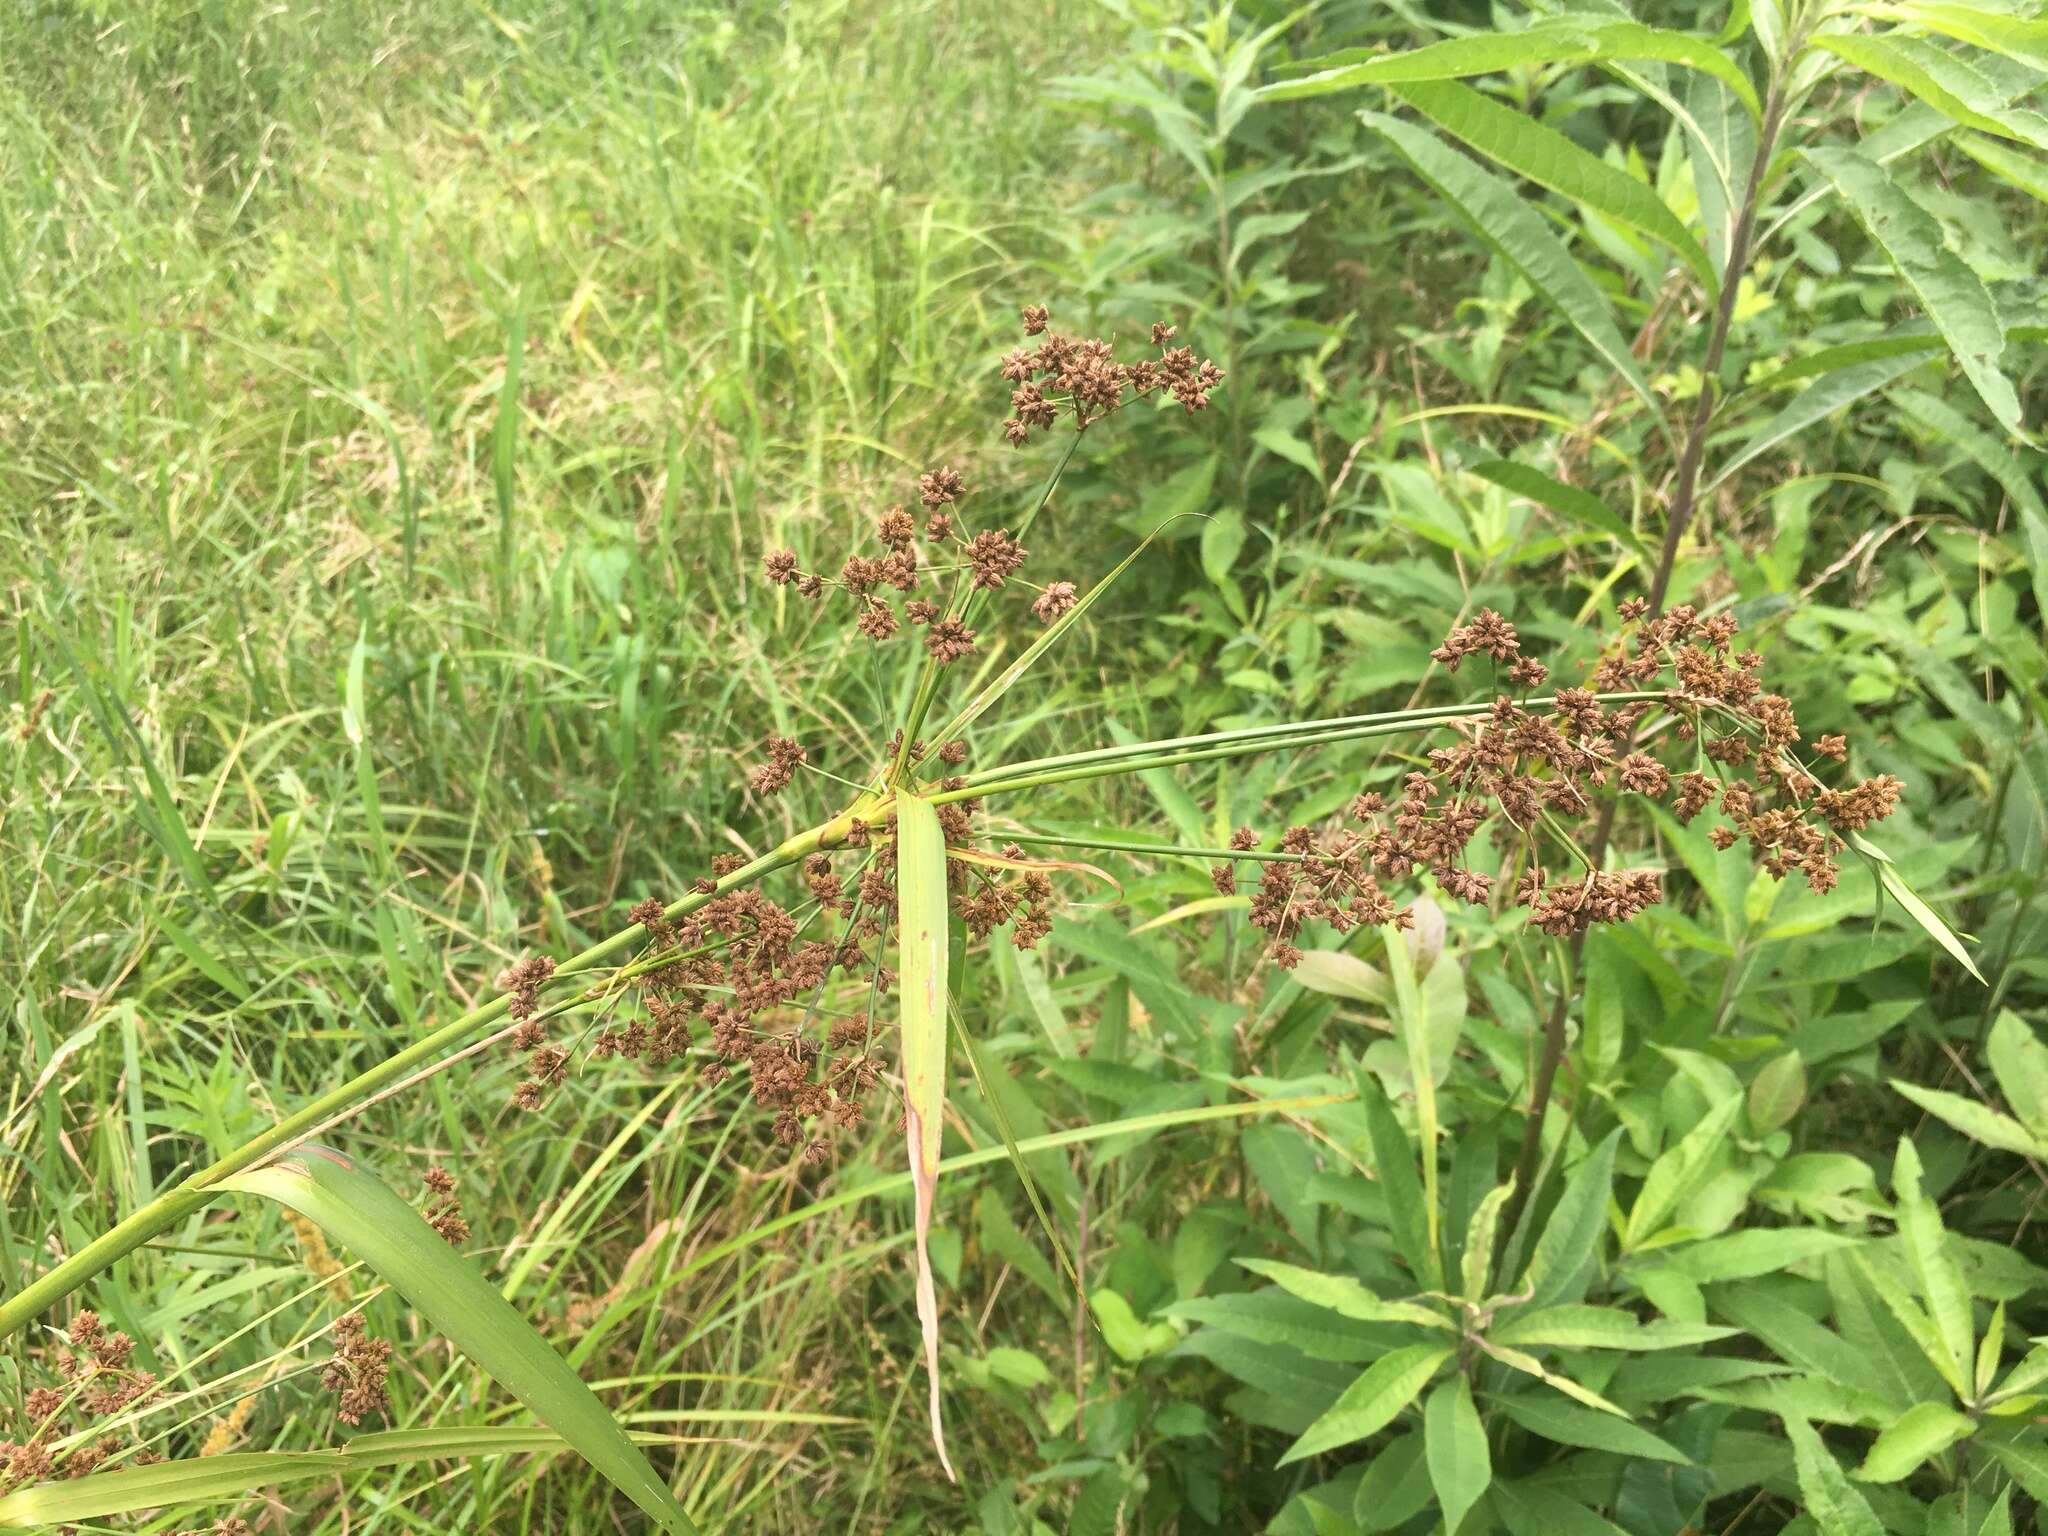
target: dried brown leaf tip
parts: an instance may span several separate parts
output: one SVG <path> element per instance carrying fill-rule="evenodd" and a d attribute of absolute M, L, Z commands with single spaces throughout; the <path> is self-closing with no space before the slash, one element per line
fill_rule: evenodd
<path fill-rule="evenodd" d="M 324 1368 L 321 1379 L 324 1388 L 339 1395 L 337 1418 L 352 1426 L 360 1424 L 365 1417 L 387 1415 L 391 1406 L 386 1383 L 392 1343 L 370 1337 L 361 1313 L 349 1313 L 336 1320 L 333 1330 L 337 1351 Z"/>
<path fill-rule="evenodd" d="M 1732 650 L 1736 621 L 1680 606 L 1653 618 L 1641 599 L 1622 603 L 1623 630 L 1604 647 L 1591 679 L 1601 693 L 1647 695 L 1608 703 L 1589 688 L 1563 688 L 1547 699 L 1496 695 L 1489 713 L 1465 726 L 1457 744 L 1432 750 L 1391 802 L 1377 791 L 1362 792 L 1350 805 L 1350 827 L 1320 834 L 1300 826 L 1286 832 L 1251 901 L 1251 921 L 1270 935 L 1274 960 L 1286 967 L 1300 958 L 1293 941 L 1307 922 L 1320 921 L 1341 932 L 1360 923 L 1405 920 L 1379 884 L 1427 871 L 1439 889 L 1465 903 L 1518 905 L 1544 933 L 1569 937 L 1597 924 L 1625 923 L 1664 898 L 1661 870 L 1587 868 L 1584 850 L 1605 801 L 1617 795 L 1669 803 L 1678 822 L 1690 822 L 1718 801 L 1730 822 L 1709 832 L 1718 849 L 1746 840 L 1758 865 L 1777 878 L 1800 872 L 1816 893 L 1833 888 L 1846 836 L 1896 811 L 1903 786 L 1888 774 L 1830 790 L 1801 759 L 1799 726 L 1788 700 L 1763 690 L 1757 653 Z M 1432 655 L 1450 672 L 1479 657 L 1522 688 L 1536 688 L 1550 673 L 1503 615 L 1487 610 L 1453 629 Z M 1467 855 L 1479 834 L 1487 829 L 1502 853 L 1496 874 L 1470 868 Z M 1845 738 L 1825 735 L 1809 748 L 1814 758 L 1844 759 Z M 1234 892 L 1237 874 L 1225 863 L 1213 871 L 1218 891 Z M 1239 833 L 1232 848 L 1250 850 L 1249 833 Z"/>

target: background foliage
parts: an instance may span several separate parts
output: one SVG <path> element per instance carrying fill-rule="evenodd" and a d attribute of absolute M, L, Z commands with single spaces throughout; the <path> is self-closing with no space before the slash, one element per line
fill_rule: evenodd
<path fill-rule="evenodd" d="M 1482 605 L 1567 654 L 1655 567 L 1673 454 L 1598 349 L 1509 252 L 1477 241 L 1362 107 L 1420 129 L 1483 100 L 1527 112 L 1665 209 L 1676 247 L 1523 167 L 1520 205 L 1572 251 L 1673 420 L 1704 388 L 1683 239 L 1715 270 L 1730 236 L 1715 170 L 1754 147 L 1735 95 L 1699 71 L 1522 64 L 1430 95 L 1260 93 L 1296 61 L 1529 23 L 1475 6 L 820 6 L 82 5 L 30 0 L 0 61 L 0 529 L 6 548 L 0 891 L 12 1030 L 0 1107 L 0 1273 L 8 1290 L 168 1183 L 480 996 L 504 957 L 580 948 L 732 847 L 758 848 L 802 824 L 803 807 L 751 803 L 739 763 L 772 730 L 855 775 L 892 714 L 893 683 L 844 632 L 758 583 L 761 547 L 833 552 L 930 462 L 960 461 L 988 500 L 1026 495 L 1046 466 L 1000 448 L 995 364 L 1023 301 L 1129 335 L 1168 315 L 1232 376 L 1207 416 L 1090 436 L 1035 546 L 1049 567 L 1097 573 L 1172 513 L 1191 511 L 983 741 L 1071 747 L 1465 696 L 1427 651 Z M 690 1510 L 728 1530 L 1428 1532 L 1469 1505 L 1462 1529 L 1960 1531 L 2040 1528 L 2048 1284 L 2037 1234 L 2048 1128 L 2038 1025 L 2048 1015 L 2041 455 L 2013 439 L 1856 214 L 1819 188 L 1827 150 L 1909 137 L 1931 107 L 1846 67 L 1802 102 L 1756 261 L 1739 283 L 1708 473 L 1672 595 L 1734 610 L 1811 732 L 1848 731 L 1859 767 L 1907 782 L 1887 852 L 1971 941 L 1976 983 L 1856 872 L 1826 898 L 1713 859 L 1697 829 L 1644 825 L 1675 899 L 1587 948 L 1546 1223 L 1572 1267 L 1497 1334 L 1633 1422 L 1491 1365 L 1379 1403 L 1410 1342 L 1359 1298 L 1415 1289 L 1387 1173 L 1415 1143 L 1392 1038 L 1435 1044 L 1450 1292 L 1514 1155 L 1529 1053 L 1556 983 L 1516 926 L 1459 910 L 1412 954 L 1332 942 L 1290 979 L 1270 974 L 1199 864 L 1121 857 L 1122 901 L 1071 912 L 1042 951 L 968 957 L 964 1013 L 1016 1137 L 1139 1122 L 1029 1156 L 1092 1306 L 1076 1309 L 979 1093 L 957 1081 L 946 1150 L 996 1154 L 942 1186 L 936 1238 L 958 1487 L 940 1477 L 923 1428 L 906 1191 L 840 1200 L 897 1163 L 891 1131 L 824 1171 L 785 1161 L 734 1092 L 592 1071 L 537 1118 L 507 1108 L 510 1067 L 482 1058 L 354 1121 L 348 1145 L 400 1187 L 428 1160 L 457 1171 L 484 1271 L 633 1429 L 663 1436 Z M 340 1445 L 317 1374 L 345 1278 L 301 1230 L 238 1204 L 123 1262 L 89 1297 L 174 1390 L 125 1432 L 162 1453 Z M 392 1427 L 439 1433 L 450 1458 L 280 1488 L 294 1531 L 576 1529 L 610 1492 L 573 1456 L 464 1457 L 505 1397 L 387 1295 L 367 1309 L 401 1348 Z M 2019 412 L 2042 421 L 2040 57 L 1939 43 L 2020 129 L 1948 131 L 1890 174 L 1994 305 Z M 1404 770 L 1392 750 L 1097 783 L 1030 809 L 1037 830 L 1219 844 L 1238 823 L 1306 818 Z M 35 1337 L 0 1382 L 11 1415 L 39 1370 Z M 1681 3 L 1651 21 L 1715 36 L 1730 17 Z M 1281 1115 L 1200 1115 L 1247 1096 L 1310 1101 Z M 1618 1310 L 1531 1326 L 1528 1309 L 1585 1301 Z"/>

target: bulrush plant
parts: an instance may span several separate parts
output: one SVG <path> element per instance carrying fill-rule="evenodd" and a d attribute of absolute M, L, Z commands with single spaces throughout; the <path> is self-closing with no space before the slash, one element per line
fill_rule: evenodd
<path fill-rule="evenodd" d="M 799 739 L 767 737 L 749 780 L 758 796 L 826 792 L 838 808 L 758 856 L 718 855 L 687 892 L 633 907 L 628 925 L 578 955 L 526 958 L 502 972 L 493 998 L 279 1120 L 260 1136 L 166 1190 L 0 1304 L 0 1336 L 13 1335 L 227 1190 L 262 1193 L 328 1230 L 672 1531 L 692 1528 L 622 1433 L 607 1436 L 601 1409 L 548 1348 L 510 1337 L 518 1322 L 455 1247 L 468 1235 L 446 1174 L 429 1173 L 427 1220 L 341 1155 L 310 1144 L 381 1098 L 462 1058 L 487 1031 L 524 1059 L 514 1100 L 537 1113 L 573 1069 L 629 1060 L 651 1073 L 695 1072 L 712 1083 L 740 1074 L 780 1143 L 808 1162 L 829 1162 L 831 1135 L 900 1112 L 915 1197 L 918 1285 L 935 1448 L 950 1474 L 939 1417 L 939 1319 L 927 1248 L 944 1106 L 952 931 L 1032 947 L 1048 934 L 1060 886 L 1090 867 L 1031 849 L 1129 851 L 1135 845 L 984 831 L 985 804 L 1021 820 L 1036 792 L 1107 777 L 1282 753 L 1321 752 L 1339 775 L 1356 743 L 1412 740 L 1415 766 L 1393 797 L 1361 791 L 1341 816 L 1267 835 L 1246 827 L 1224 849 L 1143 843 L 1144 854 L 1212 863 L 1219 891 L 1257 868 L 1250 913 L 1277 967 L 1293 966 L 1305 928 L 1402 930 L 1418 890 L 1526 920 L 1557 939 L 1630 919 L 1665 897 L 1659 862 L 1606 854 L 1618 802 L 1666 803 L 1680 820 L 1713 815 L 1715 844 L 1825 891 L 1861 832 L 1900 803 L 1897 780 L 1825 781 L 1847 746 L 1838 736 L 1803 742 L 1791 702 L 1766 688 L 1761 656 L 1741 648 L 1733 617 L 1629 600 L 1581 685 L 1562 685 L 1506 619 L 1487 610 L 1446 635 L 1435 657 L 1474 697 L 1399 711 L 1253 726 L 987 765 L 973 763 L 974 727 L 1098 602 L 1144 546 L 1092 585 L 1033 566 L 1032 533 L 1084 436 L 1135 407 L 1201 412 L 1223 376 L 1158 324 L 1145 357 L 1124 362 L 1108 339 L 1070 339 L 1036 305 L 1023 311 L 1026 342 L 999 363 L 1011 405 L 1001 433 L 1014 445 L 1065 439 L 1044 486 L 1011 523 L 976 525 L 965 475 L 945 465 L 923 474 L 908 502 L 876 513 L 872 539 L 834 566 L 807 567 L 786 549 L 765 552 L 766 578 L 809 602 L 839 604 L 866 643 L 903 658 L 906 708 L 860 783 L 825 774 Z M 326 1373 L 350 1423 L 380 1408 L 385 1355 L 351 1312 Z M 18 1445 L 8 1465 L 17 1483 L 55 1470 Z M 1002 666 L 995 638 L 1009 621 L 1028 635 Z M 91 1343 L 90 1313 L 77 1313 L 69 1337 Z"/>

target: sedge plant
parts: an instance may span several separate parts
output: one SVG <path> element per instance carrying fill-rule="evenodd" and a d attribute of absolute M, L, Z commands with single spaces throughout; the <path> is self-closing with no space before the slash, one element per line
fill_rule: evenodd
<path fill-rule="evenodd" d="M 838 810 L 753 859 L 724 855 L 681 897 L 636 907 L 631 925 L 573 957 L 528 957 L 500 976 L 497 996 L 297 1110 L 225 1157 L 185 1178 L 0 1303 L 0 1337 L 17 1331 L 224 1192 L 266 1193 L 383 1265 L 380 1272 L 668 1529 L 691 1528 L 626 1436 L 610 1433 L 544 1343 L 517 1340 L 516 1320 L 481 1332 L 459 1298 L 471 1291 L 422 1219 L 425 1249 L 386 1235 L 408 1227 L 396 1198 L 357 1191 L 353 1163 L 310 1142 L 497 1037 L 526 1057 L 516 1102 L 538 1111 L 574 1059 L 634 1058 L 662 1070 L 694 1058 L 713 1082 L 740 1068 L 791 1150 L 822 1162 L 829 1128 L 861 1123 L 863 1101 L 887 1075 L 878 1047 L 896 984 L 897 1063 L 917 1230 L 918 1288 L 935 1448 L 950 1473 L 940 1424 L 937 1304 L 926 1243 L 941 1160 L 953 928 L 982 939 L 1003 926 L 1026 948 L 1049 931 L 1057 881 L 1088 872 L 1078 860 L 1028 854 L 1024 843 L 1067 851 L 1077 840 L 1010 838 L 994 848 L 976 819 L 988 802 L 1028 803 L 1028 792 L 1110 776 L 1407 737 L 1426 743 L 1397 798 L 1362 792 L 1336 825 L 1293 827 L 1275 838 L 1242 828 L 1225 848 L 1144 844 L 1146 853 L 1212 862 L 1219 891 L 1234 892 L 1242 864 L 1260 871 L 1249 909 L 1279 967 L 1294 965 L 1305 926 L 1398 931 L 1413 920 L 1401 887 L 1418 883 L 1472 905 L 1523 908 L 1532 926 L 1561 941 L 1631 917 L 1664 897 L 1658 869 L 1611 867 L 1604 853 L 1617 796 L 1665 800 L 1688 821 L 1719 802 L 1721 847 L 1744 841 L 1761 865 L 1826 888 L 1847 842 L 1898 804 L 1898 782 L 1884 776 L 1830 789 L 1813 766 L 1846 753 L 1840 737 L 1802 743 L 1790 703 L 1763 687 L 1760 656 L 1736 649 L 1733 618 L 1629 600 L 1585 687 L 1557 686 L 1508 621 L 1486 611 L 1445 637 L 1436 660 L 1491 669 L 1486 696 L 1467 702 L 1225 730 L 968 768 L 970 731 L 1109 591 L 1143 546 L 1096 584 L 1027 580 L 1025 545 L 1085 434 L 1128 409 L 1203 410 L 1222 375 L 1155 325 L 1152 357 L 1120 362 L 1110 341 L 1064 337 L 1037 306 L 1024 310 L 1026 335 L 1043 339 L 1002 359 L 1013 402 L 1004 434 L 1018 446 L 1059 429 L 1066 440 L 1050 476 L 1012 529 L 967 529 L 960 474 L 936 468 L 918 482 L 921 516 L 893 506 L 876 519 L 877 554 L 851 553 L 834 571 L 806 570 L 791 551 L 768 552 L 767 577 L 810 601 L 850 603 L 855 629 L 877 647 L 920 637 L 903 715 L 865 780 L 846 780 Z M 1025 592 L 1037 632 L 1006 665 L 986 664 L 964 689 L 948 687 L 970 657 L 989 656 L 995 604 Z M 356 1323 L 331 1374 L 372 1407 L 380 1356 Z M 801 742 L 772 736 L 751 785 L 761 795 L 784 792 L 809 765 Z M 762 888 L 795 870 L 810 900 L 785 906 Z M 562 1022 L 589 1014 L 603 1023 L 556 1044 Z M 1436 1159 L 1426 1138 L 1422 1166 L 1433 1213 Z M 379 1224 L 360 1220 L 363 1206 L 392 1206 Z"/>

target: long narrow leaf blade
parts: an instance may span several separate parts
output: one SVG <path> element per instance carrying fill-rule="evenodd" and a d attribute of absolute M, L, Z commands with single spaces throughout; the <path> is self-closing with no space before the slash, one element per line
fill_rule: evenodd
<path fill-rule="evenodd" d="M 897 793 L 897 871 L 900 993 L 900 1052 L 906 1104 L 905 1129 L 914 1193 L 917 1304 L 929 1381 L 929 1413 L 934 1446 L 949 1479 L 955 1478 L 944 1440 L 939 1381 L 937 1299 L 929 1249 L 932 1209 L 938 1179 L 944 1108 L 948 969 L 947 874 L 943 833 L 933 805 L 913 794 Z"/>
<path fill-rule="evenodd" d="M 1710 294 L 1718 296 L 1720 281 L 1706 250 L 1651 187 L 1589 152 L 1536 119 L 1456 82 L 1418 82 L 1394 87 L 1394 94 L 1470 147 L 1524 177 L 1664 243 L 1682 259 Z"/>
<path fill-rule="evenodd" d="M 1566 321 L 1576 328 L 1654 414 L 1661 407 L 1615 322 L 1604 297 L 1548 225 L 1506 181 L 1422 130 L 1380 112 L 1360 112 L 1360 119 L 1388 140 L 1412 168 L 1460 218 L 1471 234 L 1517 269 Z"/>
<path fill-rule="evenodd" d="M 309 1219 L 383 1278 L 461 1351 L 562 1437 L 666 1532 L 692 1536 L 697 1529 L 625 1431 L 555 1349 L 485 1279 L 476 1266 L 453 1249 L 414 1209 L 343 1153 L 309 1144 L 272 1164 L 223 1179 L 221 1187 L 269 1198 Z"/>
<path fill-rule="evenodd" d="M 43 1526 L 102 1519 L 142 1510 L 216 1504 L 265 1488 L 422 1461 L 451 1461 L 506 1454 L 562 1452 L 572 1448 L 562 1436 L 546 1428 L 514 1426 L 455 1426 L 357 1435 L 342 1446 L 324 1450 L 236 1452 L 135 1466 L 22 1488 L 0 1498 L 0 1527 L 19 1525 Z M 669 1444 L 673 1436 L 645 1433 L 630 1436 L 638 1444 Z"/>

